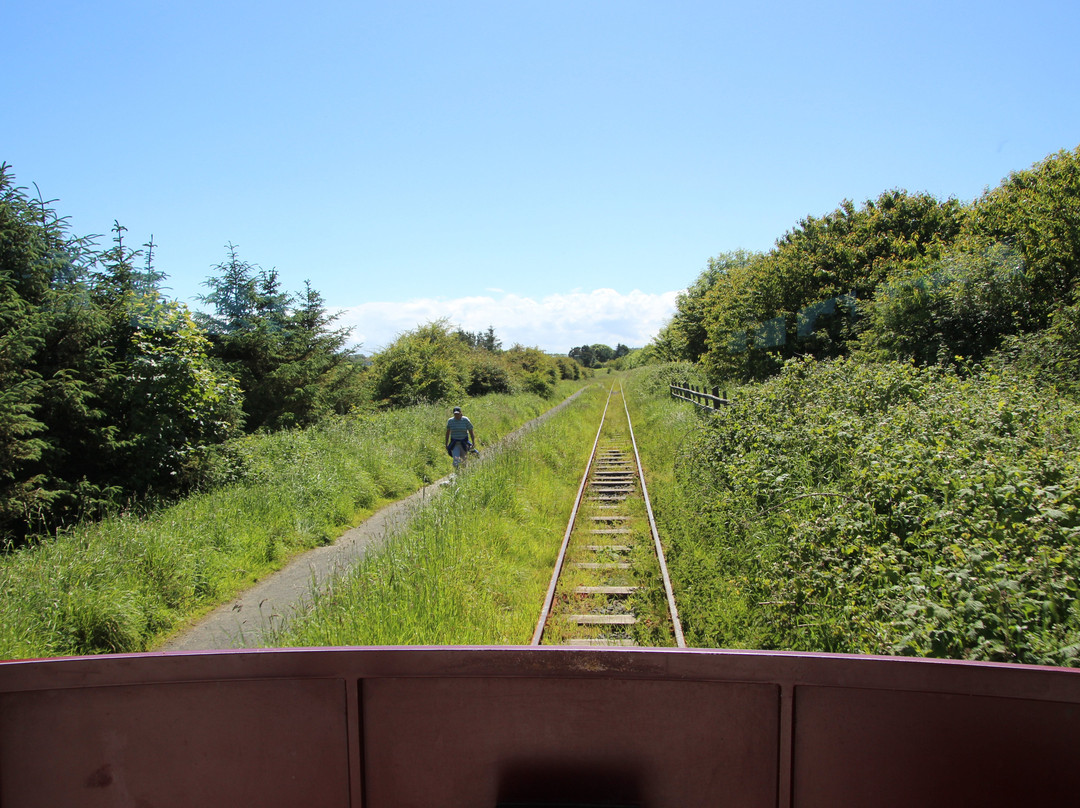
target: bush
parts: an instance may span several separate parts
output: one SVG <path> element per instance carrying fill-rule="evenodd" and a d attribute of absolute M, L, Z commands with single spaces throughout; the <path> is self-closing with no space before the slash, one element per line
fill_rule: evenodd
<path fill-rule="evenodd" d="M 549 374 L 541 372 L 533 372 L 524 374 L 522 381 L 522 388 L 523 392 L 531 393 L 546 398 L 551 398 L 554 396 L 556 387 Z"/>
<path fill-rule="evenodd" d="M 1030 280 L 1030 313 L 1035 319 L 1035 327 L 1046 327 L 1050 313 L 1060 305 L 1073 303 L 1080 279 L 1080 147 L 1070 151 L 1062 150 L 1026 170 L 1014 172 L 996 188 L 988 191 L 975 203 L 969 228 L 984 240 L 1008 243 L 1022 255 Z"/>
<path fill-rule="evenodd" d="M 555 358 L 560 377 L 565 380 L 577 380 L 583 378 L 585 372 L 581 364 L 567 357 L 560 356 Z"/>
<path fill-rule="evenodd" d="M 512 382 L 510 374 L 506 367 L 492 354 L 478 351 L 469 368 L 469 379 L 466 391 L 469 396 L 479 396 L 491 393 L 510 393 L 512 389 Z"/>
<path fill-rule="evenodd" d="M 459 357 L 464 351 L 459 340 L 451 333 L 447 320 L 440 320 L 404 334 L 374 358 L 372 370 L 374 393 L 378 400 L 396 406 L 405 406 L 458 399 L 464 395 L 466 386 L 466 367 Z"/>
<path fill-rule="evenodd" d="M 869 315 L 867 329 L 861 337 L 862 347 L 881 359 L 912 359 L 921 364 L 950 361 L 957 356 L 979 360 L 998 347 L 1006 336 L 1020 332 L 1032 324 L 1027 314 L 1030 306 L 1030 284 L 1021 255 L 1004 245 L 996 244 L 985 248 L 970 247 L 922 267 L 904 266 L 879 287 L 873 300 L 867 307 Z"/>
<path fill-rule="evenodd" d="M 1080 394 L 1080 302 L 1067 306 L 1063 306 L 1051 314 L 1049 328 L 1032 334 L 1017 335 L 1007 338 L 1002 349 L 994 359 L 998 366 L 1003 368 L 1011 366 L 1027 376 L 1039 386 L 1052 387 L 1075 398 Z"/>
<path fill-rule="evenodd" d="M 826 362 L 800 361 L 707 421 L 681 452 L 677 483 L 682 499 L 673 573 L 680 578 L 687 634 L 695 644 L 863 653 L 886 653 L 1048 664 L 1078 664 L 1080 628 L 1080 432 L 1080 407 L 1016 374 L 964 367 L 953 370 L 841 360 Z M 709 623 L 717 598 L 737 602 L 729 611 L 745 615 L 739 624 Z"/>

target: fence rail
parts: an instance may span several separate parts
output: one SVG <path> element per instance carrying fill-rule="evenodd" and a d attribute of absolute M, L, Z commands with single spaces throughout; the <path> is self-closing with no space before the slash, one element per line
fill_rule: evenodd
<path fill-rule="evenodd" d="M 729 406 L 731 403 L 725 390 L 722 395 L 719 387 L 713 387 L 711 394 L 704 387 L 699 391 L 693 386 L 685 383 L 681 385 L 671 384 L 669 388 L 672 397 L 691 402 L 704 409 L 717 410 L 724 406 Z"/>

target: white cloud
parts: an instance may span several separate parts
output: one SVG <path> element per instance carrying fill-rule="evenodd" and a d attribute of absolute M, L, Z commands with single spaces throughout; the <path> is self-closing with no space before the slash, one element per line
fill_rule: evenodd
<path fill-rule="evenodd" d="M 344 309 L 337 324 L 353 328 L 352 343 L 361 345 L 364 353 L 375 353 L 390 344 L 398 335 L 431 321 L 446 318 L 455 326 L 471 332 L 486 331 L 490 325 L 505 348 L 517 343 L 555 353 L 564 353 L 579 345 L 600 343 L 614 347 L 620 343 L 633 347 L 644 347 L 674 313 L 677 291 L 649 294 L 636 290 L 624 295 L 610 288 L 548 295 L 540 300 L 504 293 L 499 296 L 476 296 L 453 299 L 419 298 L 402 302 L 372 302 Z"/>

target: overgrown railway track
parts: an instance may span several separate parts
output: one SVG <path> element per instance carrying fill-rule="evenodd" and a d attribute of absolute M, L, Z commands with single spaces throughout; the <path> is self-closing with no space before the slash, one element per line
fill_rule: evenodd
<path fill-rule="evenodd" d="M 535 645 L 612 646 L 667 646 L 686 647 L 628 410 L 621 387 L 612 386 L 567 525 L 541 614 L 530 644 Z"/>

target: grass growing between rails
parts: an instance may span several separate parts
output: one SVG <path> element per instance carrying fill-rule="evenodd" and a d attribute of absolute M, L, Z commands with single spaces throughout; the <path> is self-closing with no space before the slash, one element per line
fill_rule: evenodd
<path fill-rule="evenodd" d="M 535 626 L 573 502 L 606 397 L 606 389 L 595 383 L 568 407 L 496 454 L 469 464 L 447 489 L 379 550 L 314 594 L 307 612 L 294 617 L 272 640 L 274 646 L 406 645 L 411 644 L 527 644 Z"/>
<path fill-rule="evenodd" d="M 347 527 L 357 523 L 384 502 L 402 497 L 452 470 L 442 443 L 449 406 L 421 406 L 375 414 L 334 419 L 307 429 L 245 438 L 238 448 L 244 458 L 242 479 L 142 517 L 125 515 L 77 527 L 0 556 L 0 659 L 139 651 L 278 568 L 297 553 L 333 541 Z M 465 408 L 476 427 L 481 447 L 489 445 L 553 404 L 537 395 L 493 395 L 466 402 Z M 563 397 L 581 385 L 577 382 L 560 390 Z"/>
<path fill-rule="evenodd" d="M 906 363 L 792 362 L 779 377 L 732 395 L 735 405 L 684 430 L 668 404 L 654 400 L 641 406 L 670 429 L 674 460 L 659 510 L 672 550 L 668 555 L 688 642 L 692 645 L 911 655 L 1075 666 L 1080 663 L 1080 409 L 1076 402 L 1010 371 L 918 369 Z"/>

